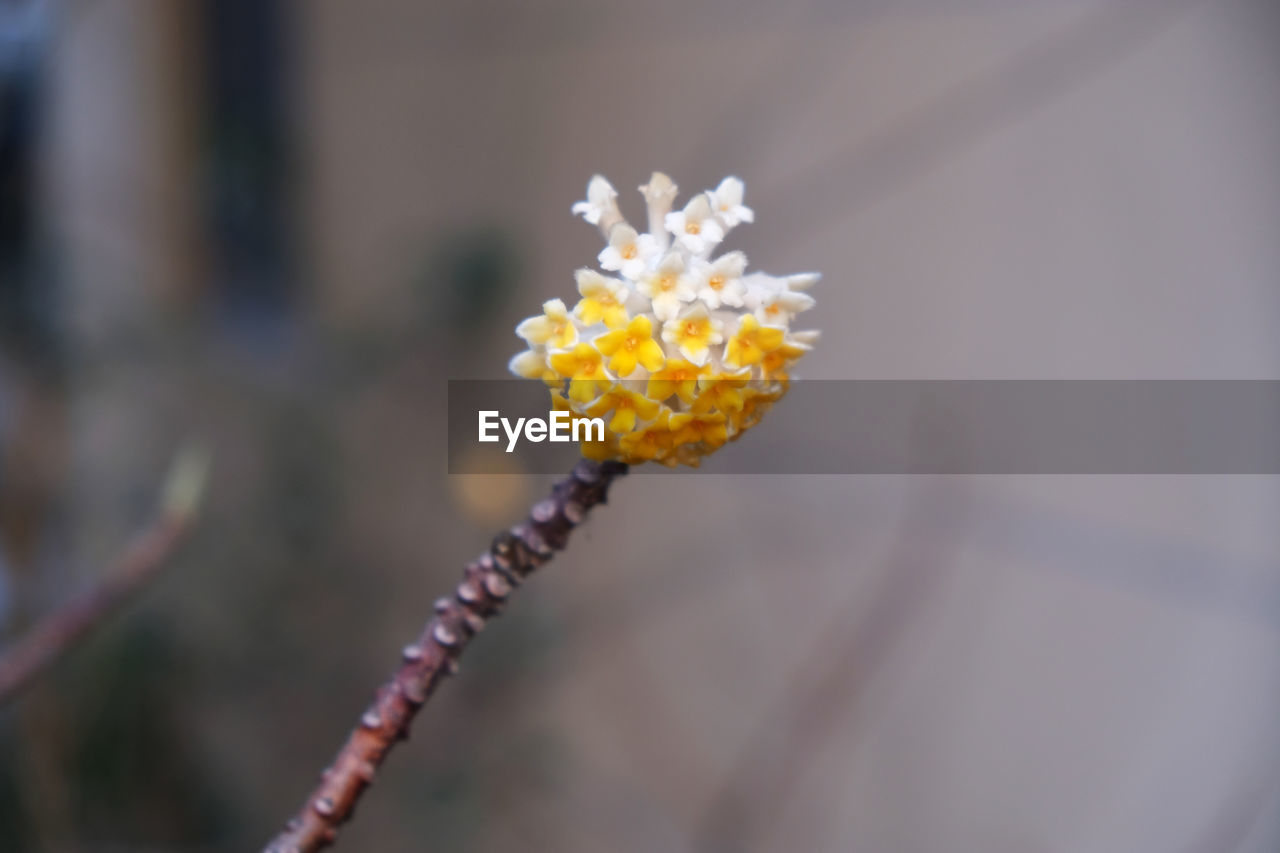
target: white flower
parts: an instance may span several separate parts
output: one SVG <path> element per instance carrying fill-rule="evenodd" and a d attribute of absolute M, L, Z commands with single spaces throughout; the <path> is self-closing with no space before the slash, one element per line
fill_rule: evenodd
<path fill-rule="evenodd" d="M 787 325 L 796 314 L 809 309 L 815 304 L 815 300 L 807 294 L 790 290 L 788 278 L 781 279 L 758 273 L 747 277 L 747 290 L 743 300 L 762 324 L 771 325 Z"/>
<path fill-rule="evenodd" d="M 705 255 L 724 238 L 724 230 L 718 221 L 714 218 L 708 198 L 704 193 L 692 198 L 683 210 L 667 214 L 665 218 L 665 226 L 687 250 L 697 255 Z"/>
<path fill-rule="evenodd" d="M 743 278 L 745 289 L 744 302 L 749 310 L 753 310 L 772 294 L 780 285 L 778 281 L 773 276 L 759 272 L 753 272 Z"/>
<path fill-rule="evenodd" d="M 653 313 L 658 320 L 665 321 L 674 318 L 679 312 L 683 304 L 692 301 L 696 295 L 691 278 L 685 271 L 684 260 L 679 253 L 673 251 L 664 257 L 656 268 L 643 275 L 637 283 L 637 292 L 650 298 Z"/>
<path fill-rule="evenodd" d="M 590 179 L 587 189 L 587 200 L 575 203 L 572 207 L 572 214 L 582 215 L 589 224 L 598 225 L 603 221 L 616 216 L 615 222 L 622 219 L 616 202 L 617 192 L 607 179 L 599 175 L 595 175 Z"/>
<path fill-rule="evenodd" d="M 723 179 L 716 189 L 709 192 L 712 209 L 727 229 L 743 222 L 754 222 L 754 212 L 743 204 L 745 186 L 740 179 L 731 176 Z"/>
<path fill-rule="evenodd" d="M 509 370 L 515 375 L 528 379 L 542 379 L 555 375 L 548 365 L 545 353 L 530 349 L 513 356 L 509 363 Z"/>
<path fill-rule="evenodd" d="M 794 343 L 805 348 L 810 349 L 815 345 L 821 336 L 821 330 L 803 330 L 790 333 Z"/>
<path fill-rule="evenodd" d="M 744 303 L 745 286 L 742 280 L 747 261 L 745 256 L 740 250 L 724 254 L 712 261 L 695 258 L 693 262 L 694 277 L 697 283 L 697 295 L 710 309 L 716 309 L 723 305 L 733 307 L 742 307 Z"/>
<path fill-rule="evenodd" d="M 651 259 L 658 254 L 659 250 L 654 238 L 648 234 L 640 235 L 627 223 L 619 223 L 610 230 L 608 246 L 599 253 L 598 261 L 605 270 L 620 271 L 623 276 L 634 281 L 642 275 L 648 266 Z"/>
<path fill-rule="evenodd" d="M 668 176 L 660 172 L 654 172 L 648 183 L 639 187 L 646 201 L 649 233 L 655 238 L 661 251 L 666 251 L 669 240 L 664 224 L 666 215 L 671 211 L 678 189 Z"/>
<path fill-rule="evenodd" d="M 814 284 L 821 279 L 821 273 L 813 272 L 792 274 L 784 277 L 787 285 L 791 290 L 800 291 L 807 290 Z"/>

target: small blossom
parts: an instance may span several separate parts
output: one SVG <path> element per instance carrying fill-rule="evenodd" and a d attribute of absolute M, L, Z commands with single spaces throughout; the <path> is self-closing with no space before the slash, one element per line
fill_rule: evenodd
<path fill-rule="evenodd" d="M 774 277 L 760 272 L 755 272 L 744 276 L 744 303 L 749 310 L 753 311 L 766 299 L 784 285 Z"/>
<path fill-rule="evenodd" d="M 665 218 L 665 226 L 682 246 L 696 255 L 705 255 L 724 238 L 724 231 L 713 215 L 708 197 L 704 194 L 695 197 L 680 211 L 667 214 Z"/>
<path fill-rule="evenodd" d="M 559 380 L 559 374 L 551 368 L 548 362 L 546 353 L 530 349 L 516 355 L 509 361 L 509 368 L 511 372 L 518 376 L 529 379 L 540 379 L 551 384 Z"/>
<path fill-rule="evenodd" d="M 723 179 L 716 189 L 710 192 L 711 206 L 714 212 L 728 229 L 744 222 L 749 223 L 754 221 L 754 212 L 743 204 L 745 188 L 743 183 L 740 179 L 731 176 Z"/>
<path fill-rule="evenodd" d="M 559 299 L 553 299 L 543 303 L 543 315 L 527 319 L 517 326 L 516 334 L 535 346 L 544 346 L 561 349 L 571 347 L 578 339 L 577 329 L 570 316 L 563 301 Z"/>
<path fill-rule="evenodd" d="M 669 409 L 661 408 L 657 413 L 652 423 L 638 430 L 632 431 L 620 438 L 620 448 L 632 458 L 648 461 L 662 459 L 673 446 L 673 436 L 669 424 L 672 413 Z"/>
<path fill-rule="evenodd" d="M 701 414 L 682 413 L 672 415 L 669 421 L 669 427 L 673 433 L 673 443 L 678 444 L 702 444 L 709 450 L 716 449 L 728 440 L 726 415 L 722 413 L 707 413 Z"/>
<path fill-rule="evenodd" d="M 821 336 L 821 330 L 803 330 L 792 332 L 791 337 L 793 342 L 804 346 L 806 350 L 812 349 L 817 343 Z"/>
<path fill-rule="evenodd" d="M 609 369 L 620 377 L 626 377 L 634 371 L 638 363 L 651 372 L 660 369 L 666 360 L 661 347 L 652 337 L 652 324 L 649 317 L 642 315 L 633 319 L 626 328 L 608 332 L 596 338 L 594 344 L 602 354 L 609 357 Z"/>
<path fill-rule="evenodd" d="M 736 251 L 727 253 L 712 261 L 694 258 L 693 264 L 695 279 L 698 284 L 697 296 L 712 310 L 724 305 L 732 307 L 742 307 L 744 303 L 745 286 L 742 277 L 747 261 L 743 253 Z"/>
<path fill-rule="evenodd" d="M 698 386 L 699 392 L 691 407 L 692 412 L 703 413 L 715 410 L 728 415 L 739 413 L 744 407 L 744 392 L 751 376 L 745 372 L 737 376 L 725 376 L 709 377 L 699 380 Z"/>
<path fill-rule="evenodd" d="M 581 215 L 591 225 L 599 225 L 603 222 L 607 223 L 605 230 L 613 224 L 608 222 L 611 218 L 618 222 L 622 218 L 617 205 L 617 192 L 607 179 L 599 175 L 594 175 L 588 183 L 586 200 L 575 203 L 572 207 L 572 214 Z"/>
<path fill-rule="evenodd" d="M 744 406 L 737 418 L 740 430 L 744 431 L 755 425 L 769 409 L 781 396 L 781 390 L 765 390 L 758 388 L 748 388 L 743 392 Z"/>
<path fill-rule="evenodd" d="M 657 415 L 660 407 L 658 403 L 634 391 L 615 385 L 587 408 L 587 414 L 593 417 L 600 417 L 613 410 L 614 415 L 608 426 L 609 431 L 620 434 L 630 432 L 635 429 L 638 420 L 650 421 Z"/>
<path fill-rule="evenodd" d="M 726 365 L 736 368 L 746 367 L 760 363 L 766 354 L 775 350 L 782 346 L 785 333 L 784 329 L 760 325 L 755 316 L 746 315 L 741 318 L 736 333 L 729 339 L 724 360 Z"/>
<path fill-rule="evenodd" d="M 770 289 L 762 290 L 752 294 L 751 306 L 755 315 L 761 323 L 777 325 L 787 325 L 796 314 L 813 307 L 815 300 L 807 294 L 790 290 L 783 285 Z"/>
<path fill-rule="evenodd" d="M 579 292 L 582 297 L 575 309 L 576 316 L 586 325 L 593 325 L 602 321 L 607 328 L 616 328 L 627 322 L 628 318 L 625 303 L 628 293 L 626 286 L 619 279 L 608 278 L 591 269 L 579 269 L 575 275 Z"/>
<path fill-rule="evenodd" d="M 792 364 L 812 348 L 793 341 L 784 341 L 778 349 L 766 353 L 760 364 L 764 379 L 785 381 L 789 380 L 788 370 Z"/>
<path fill-rule="evenodd" d="M 658 320 L 669 320 L 678 314 L 683 304 L 692 301 L 696 295 L 691 278 L 685 274 L 685 262 L 679 253 L 673 252 L 665 256 L 659 265 L 642 276 L 637 283 L 637 292 L 651 299 L 653 313 Z"/>
<path fill-rule="evenodd" d="M 596 397 L 598 391 L 605 390 L 612 385 L 612 378 L 605 369 L 602 354 L 591 345 L 580 343 L 571 352 L 553 353 L 549 360 L 550 365 L 558 374 L 569 379 L 569 399 L 578 402 L 588 402 Z"/>
<path fill-rule="evenodd" d="M 784 277 L 788 288 L 794 291 L 802 291 L 807 290 L 821 279 L 821 274 L 816 272 L 792 274 Z"/>
<path fill-rule="evenodd" d="M 620 222 L 610 230 L 608 246 L 600 253 L 598 259 L 601 266 L 607 270 L 619 271 L 626 279 L 637 280 L 645 270 L 649 262 L 659 251 L 655 238 L 648 234 L 640 235 L 629 225 Z"/>
<path fill-rule="evenodd" d="M 638 188 L 646 200 L 649 232 L 659 244 L 661 250 L 665 251 L 669 242 L 664 223 L 666 215 L 671 211 L 678 189 L 668 176 L 660 172 L 654 172 L 648 183 Z"/>
<path fill-rule="evenodd" d="M 650 375 L 646 390 L 647 397 L 663 402 L 675 394 L 683 403 L 691 403 L 696 397 L 699 379 L 708 373 L 709 366 L 699 366 L 681 359 L 669 359 L 664 367 Z"/>
<path fill-rule="evenodd" d="M 676 318 L 667 321 L 664 325 L 662 335 L 664 341 L 677 348 L 687 361 L 700 366 L 706 364 L 710 353 L 710 347 L 723 342 L 723 322 L 710 316 L 705 305 L 697 303 Z"/>

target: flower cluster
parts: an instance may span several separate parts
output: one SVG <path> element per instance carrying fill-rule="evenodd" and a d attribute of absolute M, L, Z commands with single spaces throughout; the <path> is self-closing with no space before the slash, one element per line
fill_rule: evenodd
<path fill-rule="evenodd" d="M 791 366 L 817 341 L 817 331 L 790 331 L 791 320 L 815 302 L 805 291 L 819 279 L 816 273 L 777 276 L 746 272 L 747 258 L 738 250 L 711 257 L 731 227 L 754 220 L 754 212 L 743 204 L 744 184 L 730 176 L 713 189 L 693 197 L 682 209 L 673 209 L 678 188 L 666 175 L 656 172 L 640 190 L 647 202 L 648 228 L 643 234 L 626 222 L 617 205 L 617 192 L 605 178 L 595 175 L 588 184 L 587 199 L 574 205 L 572 211 L 598 227 L 608 242 L 597 258 L 603 272 L 584 268 L 575 273 L 580 298 L 571 310 L 560 298 L 544 302 L 542 313 L 520 323 L 515 331 L 530 347 L 510 360 L 510 370 L 521 377 L 542 379 L 552 388 L 553 405 L 575 417 L 608 417 L 604 441 L 584 442 L 583 453 L 590 458 L 692 465 L 754 425 L 787 388 Z"/>

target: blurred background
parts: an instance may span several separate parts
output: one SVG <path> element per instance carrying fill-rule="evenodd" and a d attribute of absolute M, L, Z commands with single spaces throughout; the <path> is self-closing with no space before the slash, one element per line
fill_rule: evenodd
<path fill-rule="evenodd" d="M 820 378 L 1280 378 L 1280 9 L 1270 0 L 648 2 L 329 0 L 0 0 L 0 636 L 6 641 L 95 579 L 153 512 L 164 470 L 184 437 L 201 436 L 216 453 L 209 503 L 192 541 L 146 596 L 0 713 L 0 851 L 257 850 L 295 808 L 459 568 L 547 487 L 539 477 L 447 477 L 443 446 L 445 380 L 504 376 L 514 323 L 546 298 L 571 294 L 571 271 L 595 258 L 599 235 L 568 215 L 593 171 L 609 175 L 639 219 L 638 185 L 659 168 L 691 192 L 740 174 L 758 219 L 731 237 L 759 269 L 824 271 L 816 321 L 825 337 L 801 373 Z M 388 765 L 339 844 L 339 850 L 573 851 L 1280 851 L 1280 485 L 1274 477 L 771 477 L 631 476 L 571 546 L 482 637 Z"/>

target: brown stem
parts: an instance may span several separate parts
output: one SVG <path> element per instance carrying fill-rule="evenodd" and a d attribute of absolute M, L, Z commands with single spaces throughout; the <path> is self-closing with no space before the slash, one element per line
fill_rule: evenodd
<path fill-rule="evenodd" d="M 203 449 L 193 446 L 179 453 L 169 476 L 158 517 L 137 536 L 111 566 L 100 583 L 79 597 L 71 600 L 43 618 L 0 657 L 0 706 L 9 701 L 80 642 L 158 575 L 190 530 L 204 482 L 208 459 Z"/>
<path fill-rule="evenodd" d="M 352 817 L 355 805 L 394 745 L 407 737 L 413 717 L 432 694 L 444 676 L 456 670 L 458 659 L 469 640 L 482 629 L 487 619 L 498 614 L 510 593 L 525 577 L 565 547 L 572 529 L 583 521 L 590 508 L 606 502 L 608 486 L 629 469 L 624 463 L 581 461 L 568 476 L 556 483 L 550 497 L 535 504 L 526 520 L 496 537 L 489 551 L 467 565 L 452 598 L 440 598 L 435 605 L 436 612 L 417 641 L 403 649 L 401 667 L 377 691 L 372 706 L 365 712 L 330 766 L 323 772 L 321 783 L 283 830 L 265 849 L 266 853 L 311 853 L 334 843 L 341 825 Z"/>

